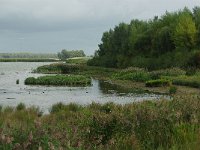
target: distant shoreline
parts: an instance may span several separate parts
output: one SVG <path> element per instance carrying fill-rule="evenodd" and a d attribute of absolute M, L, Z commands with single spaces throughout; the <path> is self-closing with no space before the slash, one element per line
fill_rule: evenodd
<path fill-rule="evenodd" d="M 0 58 L 0 62 L 56 62 L 61 61 L 59 59 L 51 58 L 35 58 L 37 59 L 33 58 Z"/>

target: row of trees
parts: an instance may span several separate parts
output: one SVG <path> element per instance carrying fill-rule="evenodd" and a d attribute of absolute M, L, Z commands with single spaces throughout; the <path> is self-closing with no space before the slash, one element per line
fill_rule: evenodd
<path fill-rule="evenodd" d="M 129 24 L 121 23 L 112 30 L 111 29 L 103 34 L 102 38 L 102 42 L 99 46 L 99 50 L 96 51 L 94 58 L 87 64 L 91 65 L 95 65 L 107 67 L 124 67 L 131 66 L 146 67 L 150 69 L 156 69 L 156 66 L 164 67 L 177 66 L 182 66 L 186 62 L 189 57 L 188 56 L 192 54 L 195 49 L 197 50 L 200 46 L 200 7 L 195 7 L 192 11 L 187 8 L 176 12 L 167 12 L 159 18 L 157 15 L 154 19 L 147 21 L 137 20 L 132 20 Z"/>
<path fill-rule="evenodd" d="M 71 51 L 63 49 L 62 51 L 58 53 L 58 58 L 62 60 L 65 60 L 69 58 L 78 57 L 85 57 L 86 56 L 83 50 L 71 50 Z"/>
<path fill-rule="evenodd" d="M 0 58 L 28 58 L 37 59 L 41 58 L 39 59 L 45 58 L 43 59 L 52 58 L 57 58 L 57 55 L 56 54 L 46 53 L 0 53 Z"/>

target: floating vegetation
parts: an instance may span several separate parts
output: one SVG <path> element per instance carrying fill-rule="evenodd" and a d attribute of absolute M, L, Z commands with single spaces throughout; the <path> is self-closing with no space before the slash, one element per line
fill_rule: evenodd
<path fill-rule="evenodd" d="M 91 84 L 91 78 L 86 76 L 80 75 L 59 75 L 51 76 L 47 75 L 49 76 L 42 76 L 37 78 L 31 77 L 30 77 L 25 80 L 25 84 L 28 85 L 47 85 L 64 86 L 87 86 Z"/>

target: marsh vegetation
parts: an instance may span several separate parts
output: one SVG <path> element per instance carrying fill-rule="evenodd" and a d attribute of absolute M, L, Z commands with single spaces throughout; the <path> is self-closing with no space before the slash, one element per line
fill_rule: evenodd
<path fill-rule="evenodd" d="M 39 107 L 33 106 L 27 107 L 23 102 L 15 107 L 7 106 L 0 106 L 0 149 L 10 150 L 13 149 L 19 150 L 24 149 L 52 149 L 69 149 L 73 150 L 77 149 L 96 149 L 100 150 L 109 149 L 131 149 L 157 149 L 161 150 L 170 149 L 198 149 L 200 136 L 200 101 L 199 97 L 200 79 L 200 43 L 199 39 L 200 35 L 200 7 L 195 7 L 192 12 L 186 8 L 173 13 L 167 12 L 162 16 L 148 21 L 132 20 L 130 24 L 122 23 L 109 31 L 103 34 L 102 41 L 93 58 L 81 58 L 71 59 L 72 55 L 78 58 L 78 55 L 85 56 L 84 51 L 72 51 L 62 50 L 57 56 L 65 62 L 43 65 L 33 69 L 33 74 L 27 76 L 24 82 L 29 88 L 29 97 L 32 97 L 31 92 L 37 89 L 51 88 L 53 86 L 68 86 L 59 93 L 59 87 L 54 92 L 50 89 L 46 95 L 45 90 L 39 92 L 43 94 L 43 98 L 39 102 L 39 106 L 49 101 L 44 100 L 45 96 L 52 92 L 51 98 L 56 98 L 51 101 L 53 105 L 48 112 L 43 113 Z M 140 99 L 133 100 L 132 95 L 124 96 L 126 90 L 131 91 L 143 91 L 144 93 Z M 88 95 L 87 99 L 98 98 L 100 94 L 110 94 L 103 97 L 100 102 L 83 101 L 83 95 Z M 100 86 L 99 93 L 87 85 L 95 86 L 94 79 L 97 79 Z M 64 99 L 74 99 L 76 94 L 80 98 L 78 102 L 74 100 L 70 103 Z M 120 98 L 120 102 L 115 101 L 111 102 L 108 101 L 109 95 L 113 98 Z M 17 78 L 14 82 L 16 86 L 20 86 L 22 80 Z M 121 90 L 119 94 L 114 90 L 118 88 Z M 92 98 L 92 91 L 98 96 Z M 65 97 L 59 97 L 57 93 L 65 95 Z M 150 93 L 156 93 L 156 96 L 148 95 Z M 58 103 L 57 97 L 63 99 Z M 71 92 L 75 94 L 70 98 Z M 36 88 L 30 92 L 30 88 Z M 82 88 L 76 88 L 80 86 L 85 86 Z M 7 76 L 2 73 L 2 77 Z M 76 86 L 75 90 L 71 86 Z"/>
<path fill-rule="evenodd" d="M 60 149 L 128 149 L 197 149 L 199 145 L 199 141 L 200 101 L 198 97 L 187 95 L 189 96 L 176 97 L 172 100 L 148 101 L 123 105 L 119 105 L 112 103 L 108 103 L 103 105 L 95 103 L 85 106 L 78 105 L 73 103 L 66 105 L 62 103 L 55 104 L 50 110 L 50 114 L 46 115 L 42 115 L 40 111 L 36 107 L 27 108 L 23 104 L 19 104 L 16 108 L 7 107 L 5 108 L 1 108 L 0 114 L 0 126 L 2 127 L 0 133 L 0 148 L 3 149 Z"/>

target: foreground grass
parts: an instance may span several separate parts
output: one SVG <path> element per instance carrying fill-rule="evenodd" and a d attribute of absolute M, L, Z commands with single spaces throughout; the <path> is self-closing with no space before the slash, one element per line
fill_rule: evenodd
<path fill-rule="evenodd" d="M 86 86 L 91 84 L 91 79 L 88 77 L 80 75 L 57 75 L 55 76 L 42 76 L 37 78 L 31 77 L 30 77 L 25 80 L 25 84 L 28 85 L 48 85 L 65 86 Z"/>
<path fill-rule="evenodd" d="M 11 149 L 63 149 L 102 149 L 100 150 L 109 149 L 125 149 L 129 150 L 134 149 L 198 149 L 200 134 L 200 100 L 198 97 L 186 96 L 184 97 L 177 97 L 170 101 L 163 100 L 159 101 L 147 101 L 139 103 L 128 104 L 123 106 L 110 103 L 102 105 L 95 103 L 93 103 L 88 106 L 82 106 L 74 104 L 65 105 L 61 103 L 54 105 L 50 110 L 50 114 L 41 116 L 41 112 L 36 108 L 26 108 L 22 103 L 16 108 L 8 107 L 0 110 L 0 149 L 10 150 Z"/>

